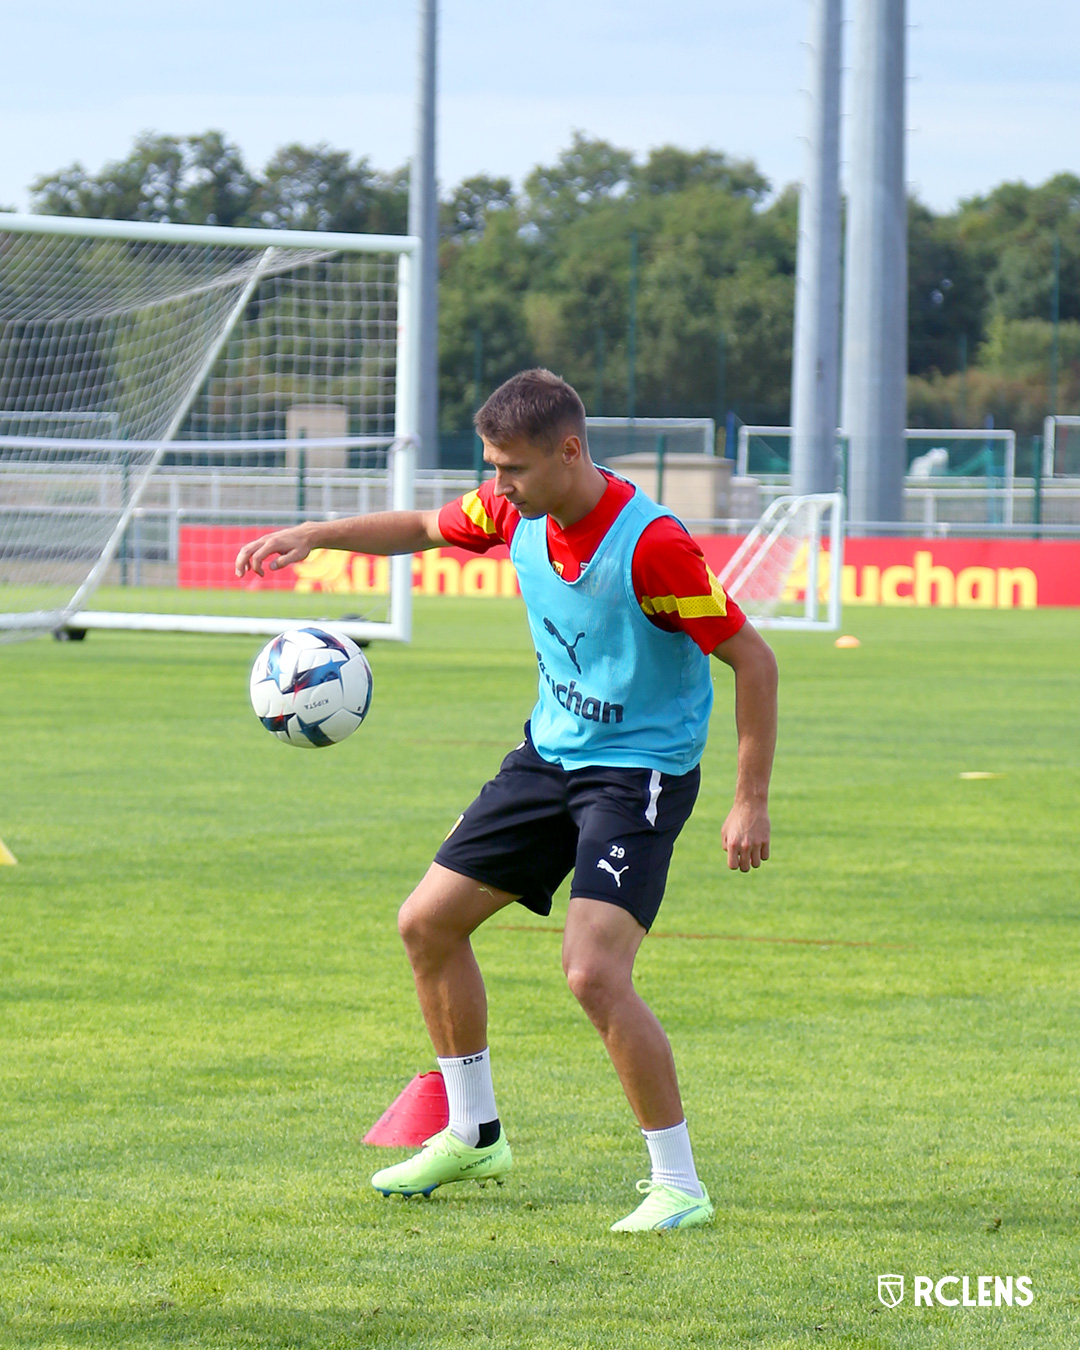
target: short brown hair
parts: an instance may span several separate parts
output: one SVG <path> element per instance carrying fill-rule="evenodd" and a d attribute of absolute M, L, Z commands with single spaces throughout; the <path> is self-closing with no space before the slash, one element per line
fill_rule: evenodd
<path fill-rule="evenodd" d="M 577 392 L 562 378 L 543 368 L 522 371 L 505 382 L 494 391 L 475 415 L 475 426 L 483 439 L 500 448 L 520 438 L 553 451 L 562 435 L 576 434 L 586 446 L 585 408 Z"/>

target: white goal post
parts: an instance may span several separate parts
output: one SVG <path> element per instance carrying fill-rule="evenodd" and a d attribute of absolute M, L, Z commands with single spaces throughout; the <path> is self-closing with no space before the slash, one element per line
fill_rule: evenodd
<path fill-rule="evenodd" d="M 841 493 L 776 497 L 719 574 L 719 581 L 757 627 L 807 631 L 834 631 L 840 627 L 844 533 L 844 500 Z"/>
<path fill-rule="evenodd" d="M 1042 474 L 1044 478 L 1080 475 L 1080 416 L 1056 414 L 1045 417 L 1044 424 Z"/>
<path fill-rule="evenodd" d="M 248 536 L 310 516 L 354 514 L 373 478 L 384 486 L 371 508 L 409 509 L 413 503 L 418 423 L 419 288 L 415 281 L 419 242 L 415 237 L 269 230 L 0 214 L 0 639 L 64 628 L 114 627 L 273 634 L 306 619 L 326 617 L 328 588 L 312 582 L 301 595 L 233 590 L 229 604 L 200 609 L 197 585 L 182 605 L 167 598 L 176 587 L 177 556 L 190 540 L 161 539 L 154 588 L 131 585 L 129 532 L 153 527 L 155 477 L 167 468 L 171 485 L 203 477 L 186 517 L 188 532 L 222 551 L 243 530 Z M 380 617 L 330 618 L 351 637 L 408 640 L 411 626 L 412 556 L 390 559 L 381 585 L 367 588 Z M 124 584 L 124 608 L 93 610 L 87 605 L 98 586 Z M 338 587 L 337 609 L 357 603 Z"/>

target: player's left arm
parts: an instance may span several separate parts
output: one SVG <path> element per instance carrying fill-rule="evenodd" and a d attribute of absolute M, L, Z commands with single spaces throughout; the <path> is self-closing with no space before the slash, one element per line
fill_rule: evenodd
<path fill-rule="evenodd" d="M 768 812 L 768 794 L 777 733 L 778 707 L 778 668 L 772 650 L 750 623 L 745 623 L 736 633 L 719 644 L 712 654 L 732 668 L 735 679 L 735 709 L 738 740 L 738 764 L 734 802 L 722 828 L 721 841 L 727 853 L 729 868 L 747 872 L 769 858 L 770 822 Z"/>
<path fill-rule="evenodd" d="M 633 560 L 634 590 L 644 613 L 660 629 L 686 634 L 703 652 L 712 654 L 733 668 L 736 688 L 736 720 L 739 742 L 735 801 L 724 825 L 721 836 L 730 868 L 748 871 L 769 857 L 768 791 L 776 737 L 777 715 L 777 666 L 771 649 L 754 629 L 708 567 L 699 544 L 670 516 L 651 523 L 641 535 Z"/>

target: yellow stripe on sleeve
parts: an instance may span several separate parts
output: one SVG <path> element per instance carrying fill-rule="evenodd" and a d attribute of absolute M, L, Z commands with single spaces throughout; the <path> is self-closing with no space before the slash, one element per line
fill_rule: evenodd
<path fill-rule="evenodd" d="M 643 612 L 649 616 L 659 614 L 675 614 L 684 619 L 694 619 L 725 616 L 727 599 L 725 591 L 706 563 L 706 570 L 710 585 L 710 594 L 680 597 L 672 594 L 658 597 L 644 596 L 640 601 Z"/>
<path fill-rule="evenodd" d="M 478 490 L 472 490 L 461 499 L 462 510 L 466 517 L 482 530 L 485 534 L 492 535 L 496 534 L 496 526 L 494 521 L 488 513 L 480 499 Z"/>

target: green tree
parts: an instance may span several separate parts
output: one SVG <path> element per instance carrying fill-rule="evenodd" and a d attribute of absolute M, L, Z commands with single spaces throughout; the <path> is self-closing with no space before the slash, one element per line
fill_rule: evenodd
<path fill-rule="evenodd" d="M 407 176 L 403 170 L 387 176 L 373 169 L 366 157 L 353 161 L 347 151 L 338 151 L 323 143 L 310 148 L 295 143 L 279 149 L 270 160 L 260 178 L 253 209 L 259 223 L 269 228 L 295 229 L 365 233 L 405 233 L 408 210 Z"/>
<path fill-rule="evenodd" d="M 973 357 L 985 334 L 987 298 L 986 272 L 958 235 L 956 216 L 937 216 L 914 199 L 908 206 L 908 368 L 910 374 L 923 375 L 936 371 L 950 375 Z"/>
<path fill-rule="evenodd" d="M 1008 319 L 1049 319 L 1053 273 L 1053 238 L 1059 239 L 1061 277 L 1060 318 L 1080 320 L 1080 176 L 1060 173 L 1036 188 L 1020 183 L 1004 183 L 987 195 L 962 202 L 956 214 L 957 234 L 974 263 L 985 271 L 988 296 L 986 320 L 998 314 Z"/>
<path fill-rule="evenodd" d="M 54 174 L 40 176 L 30 187 L 32 210 L 44 214 L 118 219 L 230 225 L 247 223 L 256 184 L 243 163 L 241 152 L 215 130 L 197 136 L 179 137 L 147 133 L 138 138 L 126 159 L 107 163 L 98 175 L 91 174 L 78 162 Z"/>
<path fill-rule="evenodd" d="M 778 296 L 792 294 L 796 231 L 795 198 L 787 192 L 766 208 L 767 181 L 752 167 L 713 151 L 686 152 L 665 146 L 638 166 L 629 153 L 579 135 L 554 166 L 539 166 L 528 179 L 519 209 L 521 247 L 530 250 L 528 278 L 522 296 L 531 353 L 579 386 L 589 403 L 616 414 L 628 409 L 631 235 L 636 233 L 638 256 L 635 383 L 638 415 L 716 415 L 720 392 L 720 346 L 729 341 L 725 326 L 748 316 L 745 304 L 735 305 L 721 287 L 751 260 L 768 297 L 754 318 L 756 334 L 763 336 L 762 314 L 774 315 Z M 786 325 L 768 327 L 768 341 L 780 348 L 742 359 L 746 340 L 734 333 L 736 361 L 725 382 L 734 400 L 786 413 L 790 362 L 790 315 Z M 455 281 L 446 273 L 443 294 Z"/>
<path fill-rule="evenodd" d="M 464 247 L 460 235 L 442 246 L 439 322 L 440 420 L 443 430 L 454 431 L 469 427 L 475 409 L 491 389 L 515 372 L 536 363 L 527 328 L 526 312 L 532 250 L 520 233 L 520 218 L 513 206 L 490 214 L 482 232 L 474 235 L 470 246 Z M 474 378 L 478 343 L 482 358 L 479 389 Z"/>
<path fill-rule="evenodd" d="M 512 209 L 516 204 L 510 180 L 481 175 L 463 180 L 452 192 L 450 198 L 440 204 L 440 233 L 442 238 L 472 242 L 482 237 L 489 217 L 493 213 Z"/>
<path fill-rule="evenodd" d="M 633 177 L 642 191 L 664 195 L 682 192 L 691 187 L 703 184 L 735 195 L 746 196 L 756 202 L 762 201 L 770 190 L 768 181 L 750 160 L 733 160 L 721 151 L 708 149 L 692 152 L 670 145 L 652 149 L 644 164 L 634 170 Z"/>
<path fill-rule="evenodd" d="M 634 158 L 632 152 L 620 149 L 603 140 L 590 138 L 575 130 L 571 146 L 550 166 L 537 166 L 525 180 L 525 219 L 543 233 L 548 234 L 580 218 L 591 209 L 610 199 L 624 196 L 634 182 Z"/>

